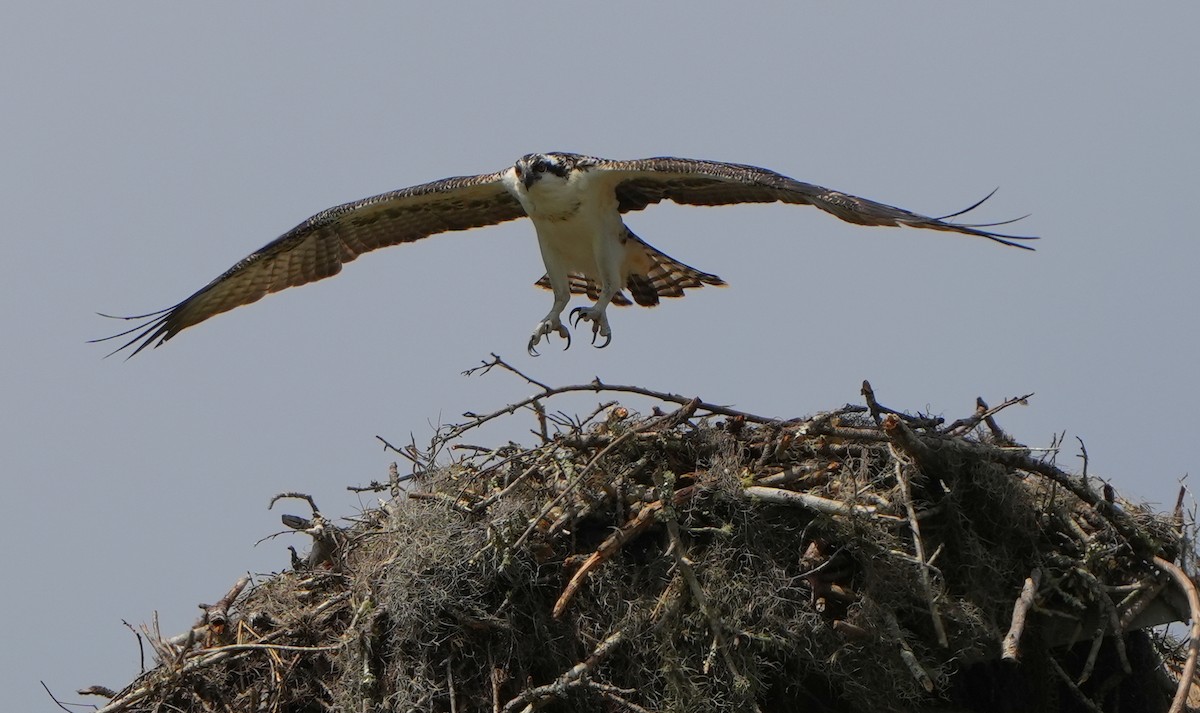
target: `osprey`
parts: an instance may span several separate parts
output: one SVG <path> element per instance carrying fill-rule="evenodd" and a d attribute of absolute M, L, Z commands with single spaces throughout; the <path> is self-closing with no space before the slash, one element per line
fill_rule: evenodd
<path fill-rule="evenodd" d="M 643 242 L 625 225 L 622 215 L 667 200 L 686 205 L 716 205 L 778 202 L 815 206 L 847 222 L 870 226 L 905 226 L 968 234 L 1022 249 L 1033 249 L 1017 242 L 1036 238 L 1002 234 L 983 230 L 1005 223 L 965 224 L 947 221 L 977 207 L 992 194 L 962 211 L 936 218 L 795 180 L 772 171 L 748 165 L 668 157 L 621 161 L 567 153 L 529 153 L 504 170 L 473 176 L 452 177 L 343 204 L 318 213 L 250 255 L 186 299 L 164 310 L 120 319 L 149 321 L 98 342 L 137 333 L 113 354 L 136 344 L 131 356 L 152 345 L 156 347 L 184 329 L 239 306 L 252 303 L 271 293 L 332 276 L 361 254 L 382 247 L 412 242 L 435 234 L 497 224 L 526 216 L 532 221 L 547 273 L 534 284 L 553 291 L 553 306 L 532 332 L 526 349 L 533 355 L 543 338 L 555 333 L 570 342 L 570 333 L 560 318 L 572 294 L 586 294 L 594 304 L 571 310 L 571 324 L 592 323 L 592 343 L 604 348 L 612 340 L 607 311 L 609 304 L 656 306 L 662 297 L 681 297 L 687 288 L 726 284 L 718 276 L 691 268 Z"/>

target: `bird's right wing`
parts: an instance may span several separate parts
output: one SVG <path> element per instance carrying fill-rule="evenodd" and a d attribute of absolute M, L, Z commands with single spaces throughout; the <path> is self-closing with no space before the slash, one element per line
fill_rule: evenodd
<path fill-rule="evenodd" d="M 168 309 L 120 319 L 150 320 L 121 333 L 95 341 L 104 341 L 135 334 L 115 352 L 136 345 L 130 357 L 151 345 L 158 346 L 183 329 L 239 306 L 253 303 L 268 294 L 336 275 L 346 263 L 369 251 L 396 244 L 412 242 L 434 234 L 496 224 L 525 216 L 523 208 L 502 184 L 503 172 L 472 176 L 448 178 L 347 203 L 320 212 L 248 256 L 189 297 Z"/>

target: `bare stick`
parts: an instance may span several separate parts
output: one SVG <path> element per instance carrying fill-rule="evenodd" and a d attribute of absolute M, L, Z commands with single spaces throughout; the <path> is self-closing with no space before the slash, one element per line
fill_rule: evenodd
<path fill-rule="evenodd" d="M 1052 669 L 1060 679 L 1086 708 L 1094 713 L 1105 713 L 1092 699 L 1082 692 L 1053 656 L 1047 656 Z M 1173 710 L 1172 713 L 1179 713 Z"/>
<path fill-rule="evenodd" d="M 639 537 L 653 524 L 658 514 L 663 508 L 663 501 L 657 501 L 646 506 L 630 521 L 610 535 L 584 562 L 574 574 L 553 608 L 552 617 L 556 619 L 560 617 L 589 574 L 613 556 L 626 544 Z M 675 505 L 680 505 L 687 501 L 696 491 L 695 486 L 687 486 L 676 491 L 671 498 Z"/>
<path fill-rule="evenodd" d="M 1191 622 L 1189 631 L 1188 652 L 1187 659 L 1179 678 L 1178 688 L 1168 713 L 1182 713 L 1185 709 L 1189 692 L 1192 686 L 1197 664 L 1197 658 L 1200 653 L 1200 595 L 1190 577 L 1178 566 L 1160 557 L 1153 557 L 1153 564 L 1167 574 L 1184 592 L 1188 599 Z"/>
<path fill-rule="evenodd" d="M 920 564 L 919 572 L 928 603 L 931 618 L 938 645 L 947 649 L 949 645 L 937 602 L 937 595 L 934 590 L 919 524 L 912 497 L 911 487 L 898 454 L 893 450 L 893 454 L 896 458 L 895 463 L 896 478 L 900 486 L 913 539 L 915 554 Z"/>
<path fill-rule="evenodd" d="M 791 490 L 760 486 L 747 486 L 742 492 L 749 498 L 771 503 L 802 507 L 819 513 L 835 515 L 851 515 L 866 516 L 879 519 L 902 520 L 894 516 L 878 514 L 874 506 L 862 506 Z"/>
<path fill-rule="evenodd" d="M 1019 658 L 1019 644 L 1026 622 L 1027 614 L 1034 603 L 1036 594 L 1041 584 L 1042 572 L 1040 568 L 1034 568 L 1029 576 L 1025 580 L 1021 593 L 1015 603 L 1011 619 L 1010 627 L 1002 643 L 1002 660 L 1017 662 Z"/>
<path fill-rule="evenodd" d="M 628 693 L 620 689 L 593 681 L 589 681 L 588 686 L 599 693 L 603 697 L 618 704 L 634 713 L 653 713 L 619 695 L 621 693 Z"/>
<path fill-rule="evenodd" d="M 889 628 L 890 628 L 898 646 L 900 658 L 908 668 L 910 672 L 926 692 L 931 693 L 935 690 L 934 682 L 922 665 L 904 638 L 895 615 L 889 611 L 885 614 Z"/>
<path fill-rule="evenodd" d="M 1034 396 L 1032 392 L 1022 396 L 1011 398 L 997 406 L 989 408 L 982 398 L 976 398 L 976 413 L 970 417 L 954 421 L 942 430 L 943 435 L 962 435 L 971 431 L 981 422 L 986 422 L 992 432 L 1001 440 L 1007 440 L 1007 436 L 993 419 L 995 414 L 1014 405 L 1027 405 L 1030 398 Z"/>
<path fill-rule="evenodd" d="M 44 681 L 39 681 L 48 695 L 57 706 L 68 713 L 75 713 L 68 708 L 58 699 L 57 699 Z"/>
<path fill-rule="evenodd" d="M 122 624 L 127 627 L 130 631 L 134 633 L 138 643 L 139 649 L 140 672 L 144 674 L 146 672 L 145 661 L 144 642 L 141 634 L 127 621 L 123 619 Z"/>
<path fill-rule="evenodd" d="M 453 439 L 472 429 L 506 414 L 511 414 L 538 401 L 554 395 L 575 392 L 612 392 L 631 393 L 685 406 L 696 400 L 698 408 L 712 414 L 743 418 L 748 421 L 761 424 L 781 423 L 780 419 L 768 418 L 682 396 L 631 385 L 607 384 L 596 378 L 591 383 L 552 388 L 531 379 L 506 363 L 499 356 L 492 354 L 493 360 L 467 371 L 463 374 L 486 373 L 493 367 L 499 366 L 520 376 L 530 383 L 542 387 L 542 392 L 485 415 L 467 413 L 469 421 L 449 428 L 441 437 L 445 440 Z"/>
<path fill-rule="evenodd" d="M 1127 599 L 1128 604 L 1120 615 L 1119 624 L 1121 632 L 1127 630 L 1147 606 L 1157 598 L 1167 584 L 1166 580 L 1152 582 L 1149 586 L 1143 586 L 1134 593 L 1131 600 Z"/>
<path fill-rule="evenodd" d="M 868 380 L 862 382 L 861 392 L 866 402 L 870 414 L 877 426 L 882 424 L 881 408 L 877 401 L 872 387 Z"/>
<path fill-rule="evenodd" d="M 314 499 L 308 494 L 296 492 L 283 492 L 272 497 L 267 508 L 272 509 L 274 504 L 281 499 L 302 499 L 308 502 L 314 515 L 319 515 L 319 510 L 315 503 Z"/>
<path fill-rule="evenodd" d="M 624 631 L 618 630 L 601 642 L 586 659 L 565 672 L 552 683 L 526 690 L 506 704 L 502 709 L 504 713 L 511 713 L 523 704 L 527 704 L 523 711 L 531 711 L 565 695 L 569 689 L 581 685 L 586 675 L 624 639 Z"/>
<path fill-rule="evenodd" d="M 736 664 L 728 647 L 725 632 L 726 625 L 710 607 L 703 589 L 695 575 L 691 560 L 687 557 L 676 517 L 674 504 L 663 507 L 663 514 L 677 566 L 699 608 L 708 620 L 713 637 L 713 647 L 719 650 L 728 669 L 738 684 L 745 681 Z M 655 475 L 660 491 L 660 502 L 668 502 L 673 481 L 660 475 Z M 753 709 L 756 713 L 760 710 L 756 704 Z"/>
<path fill-rule="evenodd" d="M 522 534 L 511 546 L 515 551 L 532 533 L 540 521 L 555 507 L 565 499 L 602 458 L 624 442 L 639 433 L 661 427 L 670 428 L 692 416 L 699 404 L 699 399 L 692 399 L 685 404 L 683 408 L 671 413 L 646 422 L 624 433 L 595 455 L 582 470 L 572 476 L 559 495 L 544 506 L 537 516 L 533 518 Z"/>

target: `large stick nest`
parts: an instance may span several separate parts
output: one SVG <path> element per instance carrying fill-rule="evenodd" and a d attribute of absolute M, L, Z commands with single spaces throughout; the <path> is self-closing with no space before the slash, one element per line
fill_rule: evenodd
<path fill-rule="evenodd" d="M 960 422 L 901 414 L 879 405 L 864 383 L 865 406 L 850 405 L 808 418 L 778 421 L 649 390 L 600 384 L 553 389 L 530 380 L 542 390 L 533 398 L 441 431 L 429 450 L 397 449 L 414 462 L 413 474 L 370 487 L 386 494 L 381 504 L 340 526 L 320 515 L 283 517 L 286 524 L 313 537 L 312 551 L 286 572 L 234 586 L 188 633 L 169 639 L 144 626 L 159 663 L 120 692 L 88 689 L 112 697 L 102 711 L 905 711 L 922 709 L 1166 711 L 1178 689 L 1181 706 L 1195 653 L 1145 626 L 1188 617 L 1188 581 L 1176 566 L 1190 550 L 1180 512 L 1163 517 L 1126 502 L 1082 475 L 1069 474 L 1008 438 L 985 403 Z M 642 416 L 609 402 L 581 420 L 546 413 L 544 402 L 561 392 L 640 392 L 675 408 Z M 462 443 L 462 435 L 487 422 L 529 408 L 538 416 L 538 444 L 480 447 Z M 498 358 L 484 366 L 514 370 Z"/>

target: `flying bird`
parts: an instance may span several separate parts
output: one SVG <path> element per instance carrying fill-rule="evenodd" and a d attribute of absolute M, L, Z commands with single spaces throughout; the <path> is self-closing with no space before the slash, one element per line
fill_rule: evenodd
<path fill-rule="evenodd" d="M 183 301 L 158 312 L 119 318 L 145 321 L 128 330 L 94 342 L 134 335 L 112 353 L 133 347 L 130 357 L 153 345 L 157 347 L 182 330 L 272 293 L 332 276 L 363 253 L 441 233 L 492 225 L 527 216 L 533 224 L 547 273 L 534 284 L 553 291 L 552 309 L 538 322 L 526 347 L 535 356 L 538 343 L 556 333 L 570 345 L 570 334 L 561 316 L 573 293 L 587 295 L 594 303 L 570 311 L 570 323 L 591 322 L 593 345 L 607 347 L 612 335 L 607 313 L 610 304 L 656 306 L 662 297 L 682 297 L 686 289 L 725 284 L 718 276 L 685 265 L 644 242 L 625 225 L 622 215 L 667 200 L 680 204 L 705 206 L 777 202 L 815 206 L 845 221 L 865 226 L 900 226 L 945 231 L 981 237 L 1009 246 L 1032 250 L 1020 242 L 1037 238 L 995 233 L 985 229 L 1008 223 L 967 224 L 948 221 L 977 207 L 992 195 L 959 212 L 936 218 L 796 180 L 769 170 L 748 165 L 668 157 L 627 160 L 611 160 L 570 153 L 529 153 L 509 167 L 493 173 L 447 178 L 347 203 L 322 211 L 248 256 Z"/>

